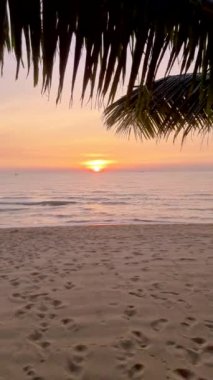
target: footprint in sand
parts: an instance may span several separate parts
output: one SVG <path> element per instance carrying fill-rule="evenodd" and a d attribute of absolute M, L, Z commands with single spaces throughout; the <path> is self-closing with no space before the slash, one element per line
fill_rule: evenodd
<path fill-rule="evenodd" d="M 45 349 L 49 347 L 51 345 L 49 341 L 43 341 L 39 343 L 42 348 Z"/>
<path fill-rule="evenodd" d="M 140 277 L 138 276 L 134 276 L 129 279 L 133 282 L 138 282 L 140 279 Z"/>
<path fill-rule="evenodd" d="M 190 362 L 194 365 L 198 364 L 198 363 L 200 359 L 200 355 L 194 350 L 187 348 L 186 351 L 187 356 L 189 361 Z"/>
<path fill-rule="evenodd" d="M 139 363 L 136 363 L 129 369 L 128 374 L 129 379 L 137 380 L 141 380 L 143 373 L 144 368 L 143 364 Z"/>
<path fill-rule="evenodd" d="M 166 345 L 171 347 L 175 346 L 176 342 L 175 344 L 175 341 L 171 340 L 167 340 L 169 341 L 166 341 Z"/>
<path fill-rule="evenodd" d="M 195 337 L 190 339 L 192 340 L 192 341 L 199 345 L 201 345 L 205 344 L 206 340 L 204 338 L 200 337 Z"/>
<path fill-rule="evenodd" d="M 213 368 L 213 359 L 212 361 L 213 355 L 213 344 L 208 344 L 203 348 L 202 355 L 202 359 L 206 366 L 207 365 L 209 367 Z"/>
<path fill-rule="evenodd" d="M 203 351 L 209 353 L 213 355 L 213 344 L 209 344 L 205 346 Z"/>
<path fill-rule="evenodd" d="M 36 301 L 41 297 L 49 296 L 48 295 L 48 293 L 34 293 L 36 294 L 31 294 L 29 297 L 30 300 L 32 301 Z"/>
<path fill-rule="evenodd" d="M 190 380 L 194 378 L 194 374 L 191 370 L 184 368 L 178 368 L 173 372 L 180 378 L 178 379 Z"/>
<path fill-rule="evenodd" d="M 17 286 L 21 283 L 19 281 L 15 280 L 11 280 L 10 282 L 12 286 Z"/>
<path fill-rule="evenodd" d="M 29 376 L 30 376 L 32 380 L 44 380 L 44 378 L 40 376 L 37 375 L 34 369 L 31 365 L 27 365 L 23 367 L 23 371 Z"/>
<path fill-rule="evenodd" d="M 213 330 L 213 320 L 205 320 L 205 325 L 209 330 Z"/>
<path fill-rule="evenodd" d="M 79 331 L 79 325 L 75 323 L 74 319 L 70 318 L 64 318 L 61 320 L 61 324 L 69 330 L 73 332 L 75 332 Z"/>
<path fill-rule="evenodd" d="M 21 296 L 21 294 L 19 293 L 12 293 L 12 297 L 16 298 L 20 298 Z"/>
<path fill-rule="evenodd" d="M 83 363 L 87 355 L 87 348 L 86 346 L 82 344 L 79 344 L 74 347 L 73 358 L 73 360 L 79 365 Z"/>
<path fill-rule="evenodd" d="M 44 319 L 46 315 L 43 313 L 37 313 L 37 315 L 40 319 Z"/>
<path fill-rule="evenodd" d="M 81 373 L 83 368 L 82 367 L 83 362 L 85 359 L 87 352 L 87 346 L 83 344 L 77 344 L 73 349 L 73 353 L 72 357 L 68 358 L 67 361 L 67 368 L 68 370 L 71 374 L 76 376 L 80 374 Z"/>
<path fill-rule="evenodd" d="M 48 327 L 49 327 L 48 323 L 44 321 L 45 322 L 41 322 L 40 324 L 42 333 L 43 332 L 44 332 L 48 331 Z"/>
<path fill-rule="evenodd" d="M 8 275 L 1 275 L 0 278 L 4 279 L 8 279 Z"/>
<path fill-rule="evenodd" d="M 191 323 L 197 322 L 196 321 L 196 319 L 194 317 L 190 316 L 185 319 Z"/>
<path fill-rule="evenodd" d="M 129 294 L 134 296 L 137 297 L 141 298 L 145 296 L 144 295 L 142 289 L 139 289 L 135 291 L 130 291 Z"/>
<path fill-rule="evenodd" d="M 194 365 L 198 364 L 199 360 L 200 360 L 200 356 L 198 352 L 192 349 L 176 343 L 172 341 L 167 341 L 167 345 L 170 346 L 169 350 L 174 353 L 174 356 L 177 357 L 182 358 L 180 359 L 186 358 L 188 362 Z"/>
<path fill-rule="evenodd" d="M 137 330 L 133 330 L 132 333 L 134 338 L 138 345 L 142 348 L 147 348 L 148 344 L 149 344 L 149 340 L 142 332 Z"/>
<path fill-rule="evenodd" d="M 82 344 L 79 344 L 75 346 L 74 349 L 77 353 L 84 354 L 87 352 L 87 346 Z"/>
<path fill-rule="evenodd" d="M 181 323 L 182 326 L 187 327 L 191 327 L 196 323 L 196 319 L 193 317 L 190 316 L 188 317 L 182 322 Z"/>
<path fill-rule="evenodd" d="M 34 304 L 30 303 L 26 305 L 25 304 L 25 309 L 29 311 L 30 310 L 33 308 Z"/>
<path fill-rule="evenodd" d="M 132 351 L 133 351 L 135 347 L 134 342 L 133 340 L 126 338 L 128 339 L 122 339 L 117 347 L 117 345 L 114 347 L 116 348 L 120 347 L 127 355 L 128 356 L 132 356 Z"/>
<path fill-rule="evenodd" d="M 53 320 L 54 318 L 55 320 L 56 314 L 55 313 L 52 313 L 48 314 L 49 319 Z"/>
<path fill-rule="evenodd" d="M 56 307 L 60 306 L 62 302 L 59 300 L 55 299 L 52 301 L 52 305 L 55 307 Z"/>
<path fill-rule="evenodd" d="M 17 309 L 14 314 L 16 318 L 17 317 L 21 317 L 25 315 L 26 311 L 27 310 L 21 309 Z"/>
<path fill-rule="evenodd" d="M 30 275 L 33 276 L 38 276 L 39 274 L 39 272 L 31 272 Z"/>
<path fill-rule="evenodd" d="M 126 338 L 122 338 L 114 347 L 116 349 L 117 353 L 116 357 L 119 362 L 118 367 L 118 368 L 123 369 L 125 369 L 125 371 L 128 371 L 128 363 L 130 359 L 132 363 L 132 360 L 134 356 L 138 351 L 138 350 L 145 349 L 148 345 L 149 341 L 148 339 L 142 332 L 135 330 L 130 333 Z M 143 369 L 141 364 L 134 364 L 136 365 L 132 366 L 128 373 L 129 373 L 129 378 L 136 379 L 141 379 L 142 368 Z"/>
<path fill-rule="evenodd" d="M 23 371 L 29 376 L 34 376 L 35 374 L 35 370 L 29 365 L 27 365 L 23 367 Z"/>
<path fill-rule="evenodd" d="M 41 339 L 43 335 L 42 334 L 40 331 L 36 330 L 35 330 L 27 337 L 32 341 L 37 341 Z"/>
<path fill-rule="evenodd" d="M 150 324 L 152 328 L 156 331 L 159 331 L 163 329 L 168 322 L 168 320 L 164 318 L 160 318 L 160 319 L 155 320 L 150 323 L 152 324 Z"/>
<path fill-rule="evenodd" d="M 66 326 L 72 324 L 74 322 L 73 319 L 69 318 L 63 318 L 61 321 L 64 326 Z"/>
<path fill-rule="evenodd" d="M 132 317 L 137 313 L 135 307 L 132 305 L 128 305 L 124 312 L 124 314 L 125 318 L 130 319 L 128 318 Z"/>
<path fill-rule="evenodd" d="M 75 285 L 71 282 L 69 281 L 63 286 L 68 290 L 69 290 L 73 288 L 74 286 Z"/>

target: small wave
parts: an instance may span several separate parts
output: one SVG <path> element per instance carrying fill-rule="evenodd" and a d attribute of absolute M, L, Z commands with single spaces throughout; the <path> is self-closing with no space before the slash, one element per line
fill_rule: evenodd
<path fill-rule="evenodd" d="M 72 225 L 79 224 L 92 224 L 94 223 L 95 225 L 95 222 L 92 221 L 88 219 L 89 220 L 69 220 L 65 222 L 68 224 L 74 224 Z"/>
<path fill-rule="evenodd" d="M 18 196 L 14 195 L 12 196 L 0 196 L 0 200 L 15 200 L 13 199 L 24 200 L 22 199 L 26 200 L 28 198 L 25 196 Z"/>
<path fill-rule="evenodd" d="M 58 214 L 56 215 L 55 216 L 55 217 L 61 219 L 65 219 L 69 217 L 68 215 Z"/>
<path fill-rule="evenodd" d="M 95 197 L 87 196 L 86 194 L 85 199 L 85 201 L 91 203 L 89 202 L 94 202 L 101 203 L 105 201 L 107 201 L 111 198 L 107 197 Z"/>
<path fill-rule="evenodd" d="M 16 208 L 12 207 L 10 208 L 0 208 L 0 213 L 11 212 L 19 212 L 27 209 L 23 208 Z"/>
<path fill-rule="evenodd" d="M 122 200 L 112 200 L 108 198 L 89 198 L 91 197 L 87 198 L 81 199 L 81 203 L 85 204 L 86 205 L 91 205 L 95 204 L 104 205 L 129 205 L 129 202 Z M 80 201 L 79 202 L 80 204 Z"/>
<path fill-rule="evenodd" d="M 128 202 L 120 201 L 105 201 L 100 204 L 113 205 L 129 205 L 129 203 Z"/>
<path fill-rule="evenodd" d="M 206 212 L 213 211 L 213 208 L 207 208 L 207 209 L 204 207 L 200 208 L 202 207 L 198 208 L 197 207 L 195 208 L 189 208 L 188 206 L 187 210 L 192 211 L 197 211 Z"/>
<path fill-rule="evenodd" d="M 200 199 L 204 200 L 205 198 L 209 200 L 210 199 L 212 199 L 213 197 L 212 193 L 198 193 L 200 192 L 196 193 L 186 194 L 182 197 L 187 198 L 195 198 L 197 199 L 195 200 Z"/>
<path fill-rule="evenodd" d="M 154 223 L 157 221 L 153 220 L 147 219 L 134 218 L 129 221 L 140 223 Z"/>
<path fill-rule="evenodd" d="M 32 201 L 22 202 L 0 202 L 0 205 L 12 205 L 29 206 L 51 206 L 55 207 L 60 206 L 65 206 L 71 204 L 75 204 L 78 202 L 74 201 L 53 201 L 47 200 L 49 201 L 38 201 L 30 202 Z"/>
<path fill-rule="evenodd" d="M 108 219 L 98 220 L 100 219 L 94 220 L 89 220 L 91 219 L 83 220 L 73 220 L 75 219 L 67 221 L 66 222 L 66 226 L 67 224 L 72 225 L 99 225 L 116 224 L 125 224 L 125 222 L 124 221 L 120 221 L 122 222 L 112 219 Z"/>

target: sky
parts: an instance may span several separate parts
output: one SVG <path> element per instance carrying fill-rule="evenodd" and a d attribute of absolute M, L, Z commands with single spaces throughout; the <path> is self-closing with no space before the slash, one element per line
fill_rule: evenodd
<path fill-rule="evenodd" d="M 72 107 L 69 106 L 70 94 L 70 79 L 66 80 L 61 103 L 56 106 L 57 75 L 54 75 L 52 88 L 50 96 L 41 93 L 41 84 L 34 88 L 32 82 L 32 76 L 26 77 L 26 70 L 21 71 L 19 79 L 15 82 L 15 58 L 12 55 L 5 57 L 4 73 L 0 80 L 0 169 L 83 169 L 87 160 L 107 160 L 109 168 L 116 169 L 159 169 L 184 167 L 213 168 L 213 137 L 208 135 L 204 140 L 200 137 L 194 136 L 187 139 L 182 146 L 179 139 L 174 144 L 172 140 L 164 141 L 136 141 L 133 135 L 128 139 L 122 135 L 116 135 L 113 130 L 107 131 L 103 119 L 103 108 L 98 109 L 88 104 L 80 105 L 80 85 L 77 81 L 74 101 Z M 124 94 L 120 89 L 120 95 Z"/>

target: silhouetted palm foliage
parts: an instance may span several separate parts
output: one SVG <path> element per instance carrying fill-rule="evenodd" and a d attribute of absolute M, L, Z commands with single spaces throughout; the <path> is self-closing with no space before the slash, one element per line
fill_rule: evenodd
<path fill-rule="evenodd" d="M 213 112 L 207 112 L 207 91 L 209 83 L 208 76 L 203 84 L 201 75 L 197 75 L 194 79 L 192 74 L 186 74 L 184 75 L 175 75 L 155 81 L 152 86 L 152 90 L 148 91 L 146 86 L 140 86 L 135 88 L 130 95 L 122 97 L 119 100 L 107 107 L 104 114 L 108 128 L 114 127 L 117 133 L 124 133 L 128 135 L 133 131 L 136 137 L 148 139 L 158 137 L 167 137 L 172 133 L 175 139 L 180 133 L 184 139 L 190 132 L 200 133 L 204 134 L 210 131 L 213 125 Z"/>
<path fill-rule="evenodd" d="M 82 78 L 82 99 L 84 99 L 86 90 L 89 89 L 89 97 L 96 97 L 103 98 L 107 96 L 110 104 L 114 100 L 120 81 L 126 79 L 128 84 L 127 93 L 130 97 L 136 83 L 142 88 L 145 84 L 150 91 L 156 76 L 159 66 L 166 54 L 168 58 L 166 76 L 168 75 L 176 60 L 181 54 L 181 61 L 180 74 L 187 72 L 193 63 L 193 81 L 200 72 L 201 84 L 199 88 L 199 98 L 203 91 L 203 84 L 205 84 L 206 104 L 206 112 L 210 113 L 213 97 L 213 0 L 89 0 L 0 0 L 0 62 L 3 66 L 4 50 L 6 48 L 15 52 L 17 63 L 17 78 L 23 58 L 23 40 L 26 46 L 28 70 L 32 63 L 34 72 L 34 84 L 38 84 L 40 62 L 42 66 L 43 91 L 50 89 L 56 54 L 59 56 L 59 74 L 58 101 L 61 96 L 71 43 L 74 47 L 73 52 L 71 91 L 72 96 L 83 48 L 85 51 Z M 130 49 L 132 57 L 130 71 L 128 75 L 126 70 L 127 54 Z"/>

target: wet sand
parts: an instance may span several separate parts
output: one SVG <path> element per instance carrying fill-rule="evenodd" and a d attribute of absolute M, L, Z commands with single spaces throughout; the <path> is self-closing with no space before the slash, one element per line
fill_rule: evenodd
<path fill-rule="evenodd" d="M 213 380 L 213 225 L 141 225 L 139 226 L 106 226 L 0 229 L 0 380 L 123 380 L 127 379 L 138 380 Z"/>

